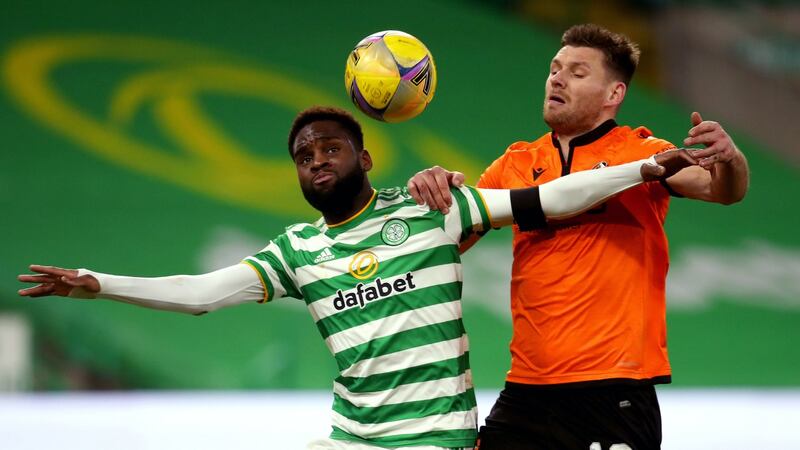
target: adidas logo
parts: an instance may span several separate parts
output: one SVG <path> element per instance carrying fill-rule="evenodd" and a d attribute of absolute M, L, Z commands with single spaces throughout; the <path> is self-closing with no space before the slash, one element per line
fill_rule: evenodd
<path fill-rule="evenodd" d="M 330 249 L 331 248 L 327 247 L 322 250 L 322 252 L 312 261 L 316 264 L 334 259 L 334 256 L 330 250 Z"/>

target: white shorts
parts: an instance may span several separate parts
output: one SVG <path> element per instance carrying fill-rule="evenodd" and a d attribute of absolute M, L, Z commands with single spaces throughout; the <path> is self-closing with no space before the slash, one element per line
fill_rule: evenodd
<path fill-rule="evenodd" d="M 308 444 L 307 450 L 394 450 L 474 450 L 474 447 L 468 447 L 449 448 L 429 446 L 399 447 L 390 447 L 392 448 L 374 446 L 358 442 L 342 440 L 336 440 L 327 438 L 316 440 Z"/>

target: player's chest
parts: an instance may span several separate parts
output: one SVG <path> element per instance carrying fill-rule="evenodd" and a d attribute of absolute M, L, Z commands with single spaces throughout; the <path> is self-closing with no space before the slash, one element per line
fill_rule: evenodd
<path fill-rule="evenodd" d="M 557 148 L 545 148 L 531 153 L 530 158 L 514 162 L 512 170 L 514 177 L 510 178 L 511 182 L 505 188 L 520 188 L 540 185 L 575 172 L 596 169 L 619 164 L 627 161 L 621 160 L 615 152 L 599 149 L 580 147 L 564 152 Z"/>
<path fill-rule="evenodd" d="M 425 215 L 405 216 L 401 215 L 378 216 L 365 226 L 339 233 L 325 233 L 299 244 L 293 263 L 296 273 L 320 280 L 332 280 L 336 282 L 358 282 L 374 278 L 380 273 L 389 274 L 405 272 L 430 265 L 441 251 L 440 247 L 448 243 L 447 238 L 442 228 L 441 216 L 433 214 Z"/>

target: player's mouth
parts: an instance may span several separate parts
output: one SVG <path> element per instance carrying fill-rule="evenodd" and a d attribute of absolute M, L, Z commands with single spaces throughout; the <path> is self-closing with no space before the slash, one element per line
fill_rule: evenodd
<path fill-rule="evenodd" d="M 334 174 L 331 172 L 321 171 L 312 178 L 312 183 L 315 185 L 321 185 L 325 184 L 334 179 Z"/>
<path fill-rule="evenodd" d="M 562 97 L 558 95 L 550 95 L 548 98 L 548 103 L 551 104 L 560 104 L 562 105 L 566 103 L 566 100 Z"/>

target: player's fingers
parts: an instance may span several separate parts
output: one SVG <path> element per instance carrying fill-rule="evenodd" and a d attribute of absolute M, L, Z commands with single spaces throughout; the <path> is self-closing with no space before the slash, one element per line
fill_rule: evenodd
<path fill-rule="evenodd" d="M 37 273 L 53 275 L 58 276 L 70 275 L 74 276 L 78 274 L 76 270 L 65 269 L 57 267 L 52 266 L 48 266 L 38 265 L 33 264 L 29 266 L 30 270 Z"/>
<path fill-rule="evenodd" d="M 695 159 L 699 160 L 715 155 L 724 149 L 725 143 L 718 141 L 713 143 L 705 148 L 701 149 L 692 149 L 691 154 Z"/>
<path fill-rule="evenodd" d="M 18 294 L 22 296 L 35 297 L 39 297 L 49 295 L 53 293 L 55 289 L 55 284 L 49 283 L 29 288 L 19 290 Z"/>
<path fill-rule="evenodd" d="M 418 205 L 424 204 L 424 200 L 420 194 L 416 184 L 413 178 L 407 182 L 407 188 L 409 193 Z"/>
<path fill-rule="evenodd" d="M 699 165 L 705 169 L 710 169 L 715 163 L 721 162 L 720 153 L 720 149 L 718 145 L 714 145 L 702 151 L 704 152 L 701 156 L 698 151 L 698 157 Z"/>
<path fill-rule="evenodd" d="M 444 206 L 448 207 L 452 205 L 452 200 L 450 191 L 450 187 L 448 179 L 448 174 L 444 173 L 436 173 L 435 177 L 437 192 L 442 199 Z"/>
<path fill-rule="evenodd" d="M 733 160 L 735 156 L 735 154 L 733 150 L 729 148 L 726 148 L 714 154 L 700 160 L 700 165 L 707 169 L 715 164 L 720 163 L 726 164 Z"/>
<path fill-rule="evenodd" d="M 418 187 L 419 193 L 422 199 L 424 204 L 425 204 L 432 210 L 437 210 L 439 209 L 434 203 L 430 190 L 426 184 L 419 184 Z"/>
<path fill-rule="evenodd" d="M 701 134 L 712 132 L 716 131 L 721 129 L 720 125 L 716 122 L 706 121 L 690 129 L 687 133 L 689 137 L 694 137 Z"/>
<path fill-rule="evenodd" d="M 718 156 L 714 155 L 709 157 L 701 159 L 699 164 L 702 168 L 707 169 L 709 169 L 719 162 L 717 157 Z"/>
<path fill-rule="evenodd" d="M 445 180 L 445 188 L 449 194 L 449 187 L 446 186 L 446 181 L 445 170 L 438 166 L 435 166 L 424 171 L 425 175 L 422 179 L 424 183 L 424 188 L 420 187 L 423 192 L 427 191 L 426 202 L 431 209 L 441 211 L 447 214 L 449 205 L 444 199 L 440 182 L 440 178 Z"/>
<path fill-rule="evenodd" d="M 666 170 L 663 166 L 646 163 L 641 165 L 640 172 L 642 177 L 644 181 L 652 181 L 660 179 L 664 174 Z"/>
<path fill-rule="evenodd" d="M 50 275 L 19 275 L 18 280 L 22 282 L 42 284 L 43 283 L 56 283 L 56 278 Z"/>
<path fill-rule="evenodd" d="M 690 149 L 681 148 L 677 150 L 679 157 L 680 155 L 680 160 L 683 166 L 686 167 L 693 165 L 698 165 L 698 160 L 693 154 Z"/>
<path fill-rule="evenodd" d="M 429 203 L 432 209 L 440 210 L 443 214 L 447 214 L 449 211 L 449 205 L 447 201 L 446 201 L 438 184 L 430 191 L 431 195 L 431 203 Z"/>
<path fill-rule="evenodd" d="M 457 172 L 451 172 L 451 184 L 454 186 L 459 187 L 463 186 L 463 185 L 465 181 L 465 176 L 463 173 L 459 172 L 455 171 Z"/>
<path fill-rule="evenodd" d="M 727 140 L 727 134 L 723 131 L 718 128 L 713 130 L 688 137 L 684 141 L 684 145 L 695 145 L 699 144 L 706 145 L 710 145 L 718 141 Z"/>
<path fill-rule="evenodd" d="M 693 126 L 696 126 L 700 124 L 703 120 L 700 114 L 701 113 L 694 111 L 691 115 L 691 121 Z"/>

